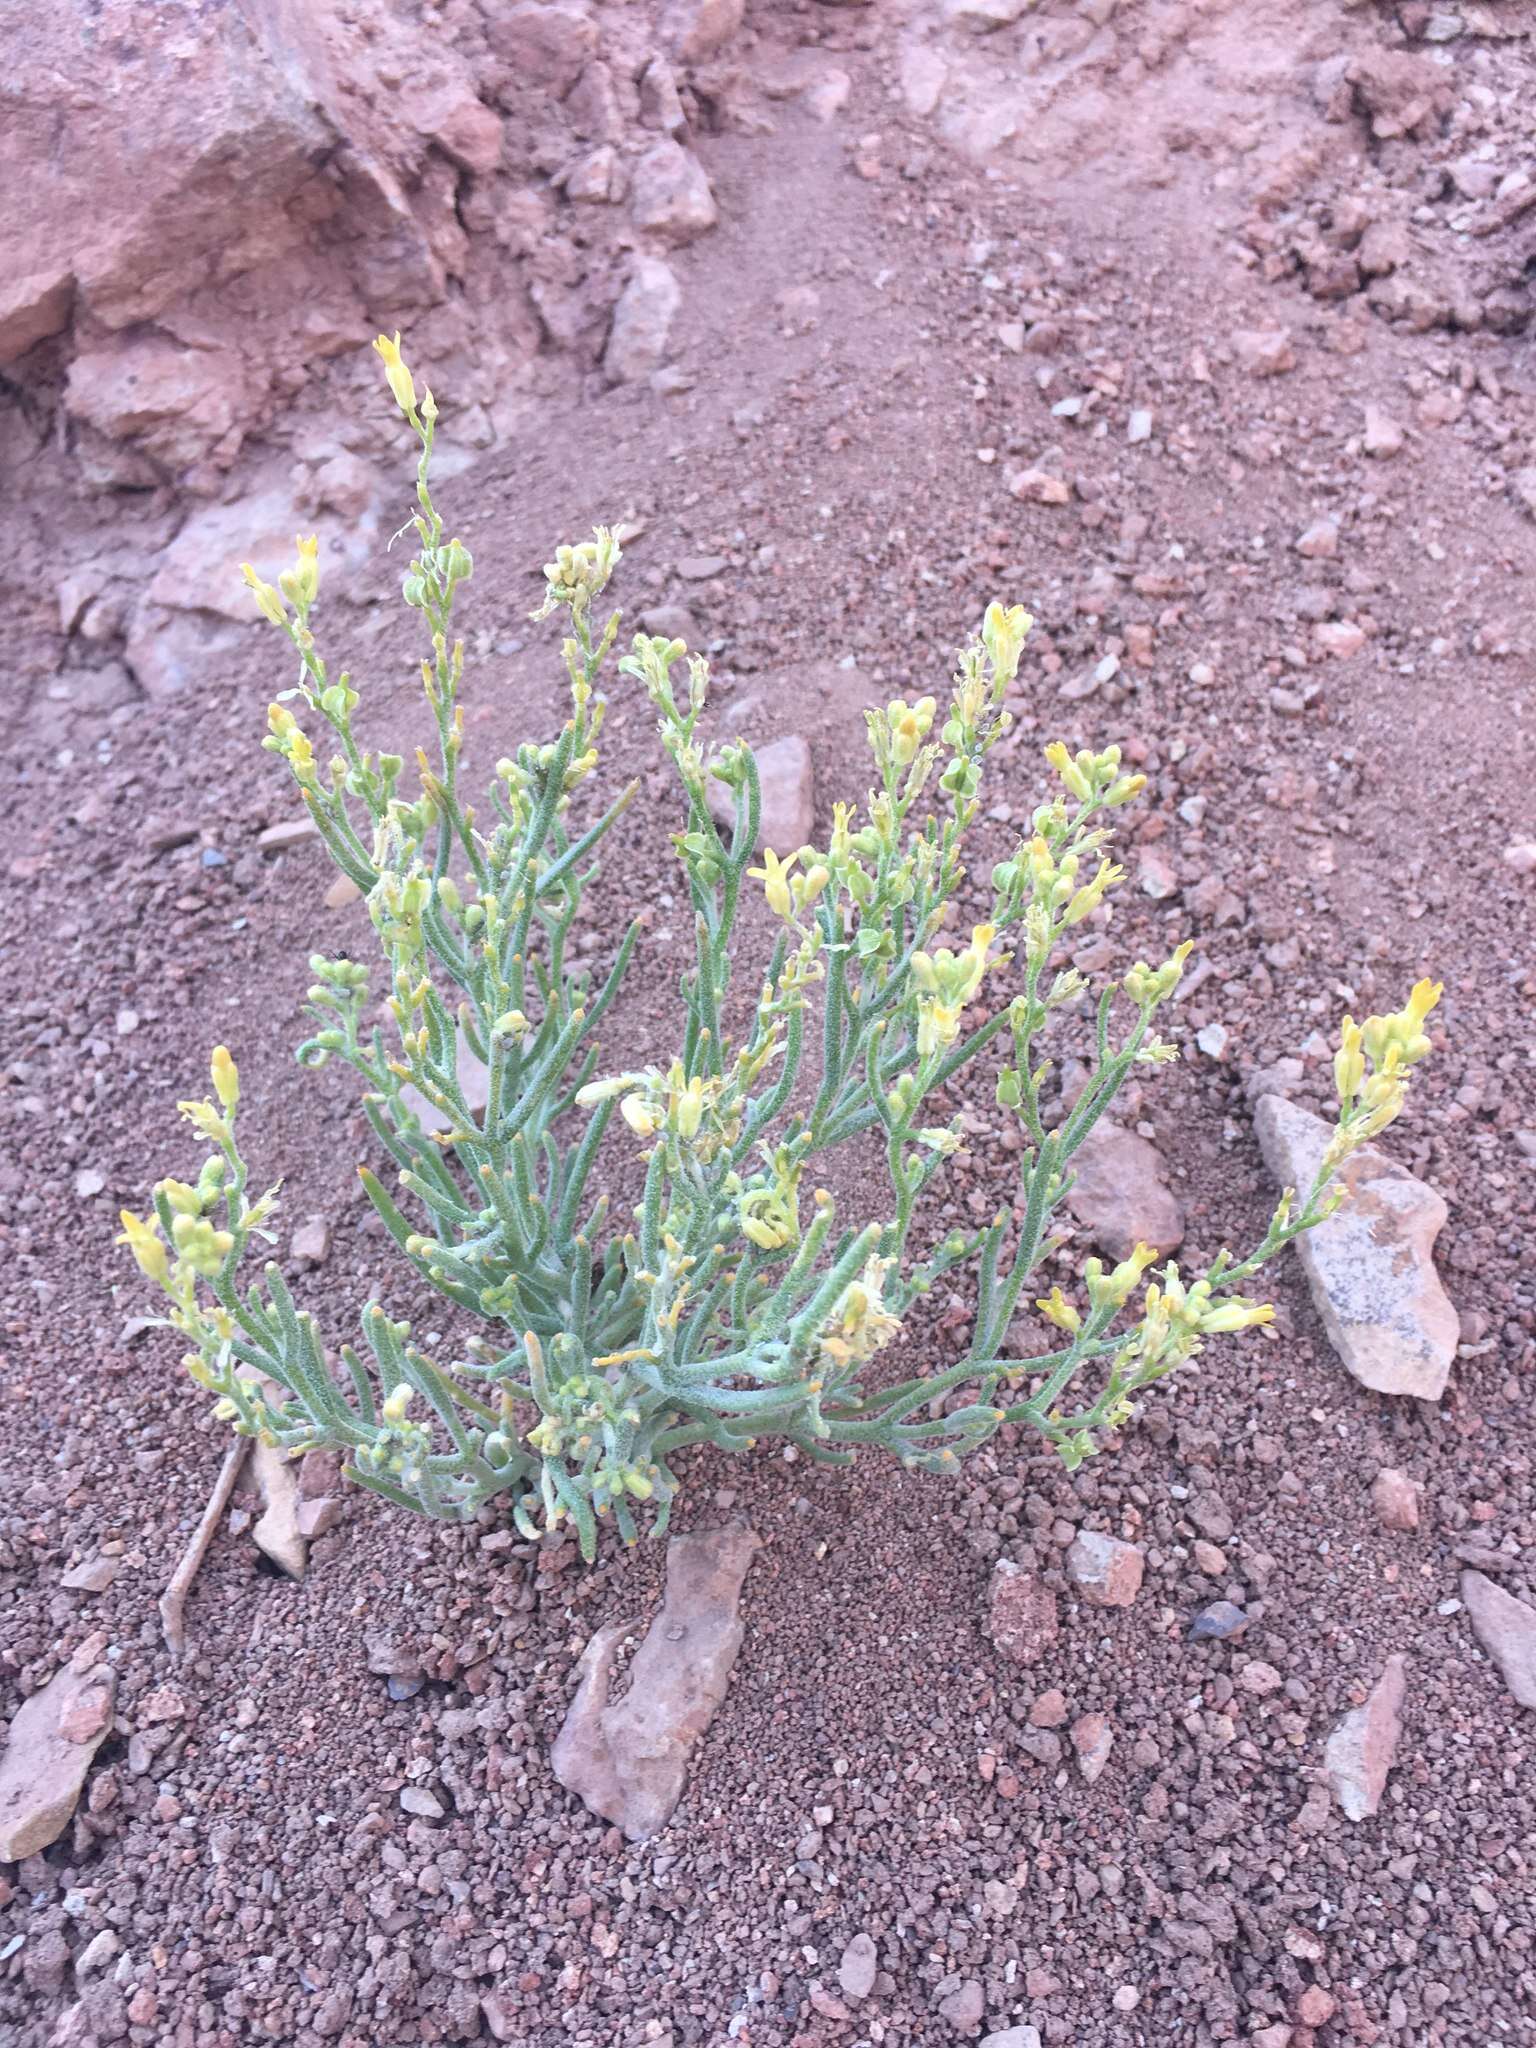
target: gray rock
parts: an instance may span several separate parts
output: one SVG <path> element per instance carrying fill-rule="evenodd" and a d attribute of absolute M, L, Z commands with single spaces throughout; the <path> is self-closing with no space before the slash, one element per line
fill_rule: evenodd
<path fill-rule="evenodd" d="M 612 1704 L 609 1698 L 616 1648 L 628 1631 L 624 1624 L 601 1628 L 591 1639 L 579 1663 L 580 1684 L 552 1751 L 553 1774 L 594 1812 L 620 1826 L 631 1841 L 649 1840 L 667 1823 L 683 1793 L 689 1752 L 707 1729 L 723 1699 L 744 1633 L 738 1612 L 741 1587 L 760 1540 L 739 1520 L 721 1529 L 697 1531 L 669 1540 L 665 1601 L 631 1661 L 625 1697 Z"/>
<path fill-rule="evenodd" d="M 1195 1617 L 1189 1629 L 1190 1641 L 1224 1640 L 1241 1634 L 1248 1627 L 1248 1617 L 1242 1608 L 1227 1600 L 1220 1600 L 1210 1604 Z"/>
<path fill-rule="evenodd" d="M 1405 1688 L 1405 1658 L 1397 1653 L 1388 1659 L 1383 1672 L 1366 1703 L 1345 1715 L 1328 1739 L 1324 1758 L 1329 1785 L 1340 1808 L 1351 1821 L 1359 1821 L 1377 1813 L 1400 1732 L 1400 1714 Z"/>
<path fill-rule="evenodd" d="M 1459 1319 L 1433 1268 L 1433 1245 L 1448 1214 L 1443 1198 L 1385 1155 L 1367 1146 L 1353 1155 L 1340 1176 L 1350 1195 L 1337 1214 L 1298 1241 L 1298 1250 L 1329 1339 L 1353 1377 L 1375 1391 L 1437 1401 L 1444 1392 L 1459 1338 Z M 1253 1123 L 1265 1161 L 1278 1183 L 1305 1191 L 1311 1186 L 1333 1126 L 1271 1094 L 1257 1103 Z"/>
<path fill-rule="evenodd" d="M 977 1979 L 967 1979 L 938 1999 L 937 2011 L 962 2036 L 971 2037 L 979 2029 L 985 2008 L 984 1988 Z"/>
<path fill-rule="evenodd" d="M 1041 2036 L 1037 2028 L 1029 2024 L 1020 2024 L 986 2035 L 980 2043 L 978 2048 L 1042 2048 Z"/>
<path fill-rule="evenodd" d="M 1150 1244 L 1161 1257 L 1176 1250 L 1184 1235 L 1184 1211 L 1167 1186 L 1162 1159 L 1150 1142 L 1104 1118 L 1092 1130 L 1069 1164 L 1075 1178 L 1066 1198 L 1068 1207 L 1106 1257 L 1119 1261 L 1127 1257 L 1138 1241 Z"/>
<path fill-rule="evenodd" d="M 5 1750 L 0 1757 L 0 1863 L 15 1863 L 40 1851 L 59 1838 L 73 1814 L 94 1755 L 112 1726 L 116 1678 L 110 1666 L 99 1665 L 80 1672 L 68 1666 L 22 1704 L 12 1721 Z"/>
<path fill-rule="evenodd" d="M 1480 1572 L 1468 1569 L 1461 1575 L 1461 1593 L 1479 1643 L 1498 1666 L 1511 1695 L 1521 1706 L 1536 1707 L 1536 1609 L 1508 1593 Z"/>
<path fill-rule="evenodd" d="M 681 302 L 681 287 L 668 263 L 654 256 L 638 255 L 616 306 L 603 360 L 605 376 L 614 384 L 640 380 L 651 374 L 664 360 L 668 349 L 672 325 Z"/>

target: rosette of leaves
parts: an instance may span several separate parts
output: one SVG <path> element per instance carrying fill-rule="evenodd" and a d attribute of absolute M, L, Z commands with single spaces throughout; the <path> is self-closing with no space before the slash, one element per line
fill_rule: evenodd
<path fill-rule="evenodd" d="M 334 861 L 366 894 L 383 970 L 314 955 L 304 1064 L 341 1059 L 358 1073 L 379 1160 L 359 1169 L 367 1195 L 415 1276 L 462 1313 L 458 1356 L 433 1355 L 377 1301 L 361 1308 L 361 1342 L 333 1354 L 272 1263 L 249 1275 L 276 1193 L 249 1199 L 234 1060 L 215 1052 L 212 1100 L 182 1105 L 211 1151 L 195 1182 L 159 1181 L 148 1217 L 124 1216 L 124 1237 L 188 1344 L 187 1368 L 236 1428 L 289 1448 L 336 1446 L 358 1484 L 434 1517 L 469 1517 L 502 1495 L 524 1533 L 570 1523 L 589 1558 L 605 1515 L 632 1541 L 643 1515 L 665 1528 L 683 1451 L 701 1442 L 740 1452 L 769 1439 L 837 1464 L 869 1445 L 925 1471 L 947 1471 L 1007 1423 L 1028 1425 L 1075 1466 L 1208 1340 L 1269 1317 L 1240 1291 L 1264 1262 L 1330 1211 L 1342 1160 L 1397 1112 L 1438 990 L 1422 983 L 1403 1013 L 1344 1026 L 1338 1135 L 1313 1188 L 1284 1197 L 1255 1250 L 1187 1277 L 1142 1246 L 1111 1271 L 1089 1258 L 1076 1291 L 1031 1292 L 1080 1147 L 1135 1066 L 1174 1057 L 1156 1027 L 1190 949 L 1132 968 L 1091 1003 L 1096 1066 L 1075 1107 L 1053 1124 L 1041 1106 L 1052 1020 L 1090 1004 L 1081 975 L 1059 963 L 1064 936 L 1101 910 L 1122 876 L 1108 852 L 1110 819 L 1142 789 L 1118 753 L 1046 749 L 1056 786 L 990 879 L 990 909 L 961 945 L 942 945 L 1031 620 L 994 603 L 960 660 L 948 704 L 900 699 L 867 714 L 875 783 L 862 813 L 836 803 L 827 844 L 757 853 L 761 794 L 750 748 L 706 745 L 707 664 L 675 640 L 637 636 L 616 669 L 649 698 L 681 791 L 676 849 L 693 931 L 674 1038 L 652 1066 L 605 1072 L 597 1039 L 640 937 L 633 924 L 595 980 L 572 959 L 571 937 L 601 842 L 635 792 L 584 815 L 604 714 L 598 683 L 620 633 L 600 602 L 621 554 L 611 532 L 555 551 L 537 618 L 562 617 L 571 711 L 558 736 L 505 757 L 479 810 L 461 792 L 463 650 L 452 617 L 473 561 L 437 515 L 428 480 L 438 411 L 401 359 L 397 338 L 377 343 L 396 402 L 418 441 L 416 548 L 402 590 L 429 638 L 421 676 L 437 739 L 406 790 L 403 756 L 366 752 L 353 734 L 358 689 L 322 659 L 312 628 L 319 566 L 313 538 L 275 587 L 247 569 L 255 600 L 297 655 L 297 685 L 271 707 L 269 735 Z M 924 1197 L 961 1139 L 934 1099 L 973 1072 L 1020 1121 L 1018 1200 L 982 1229 L 913 1244 Z M 897 1377 L 875 1365 L 918 1297 L 969 1274 L 976 1301 L 968 1350 L 944 1369 Z M 890 1189 L 877 1218 L 849 1223 L 814 1175 L 819 1158 L 862 1137 L 882 1150 Z M 778 927 L 743 1029 L 725 1027 L 742 889 L 759 883 Z M 623 1138 L 640 1149 L 644 1190 L 632 1213 L 614 1213 L 602 1164 Z M 1059 1341 L 1044 1357 L 1009 1355 L 1009 1322 L 1032 1297 Z M 715 823 L 710 782 L 729 792 L 730 823 Z"/>

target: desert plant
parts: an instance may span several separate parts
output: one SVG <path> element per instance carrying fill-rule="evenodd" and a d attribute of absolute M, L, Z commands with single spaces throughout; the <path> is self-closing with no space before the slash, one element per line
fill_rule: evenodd
<path fill-rule="evenodd" d="M 437 407 L 416 392 L 396 339 L 377 342 L 399 408 L 419 440 L 414 555 L 402 591 L 431 636 L 422 672 L 438 755 L 404 796 L 401 756 L 363 752 L 353 732 L 358 689 L 326 666 L 310 628 L 319 579 L 313 538 L 275 588 L 247 569 L 257 604 L 298 653 L 297 699 L 333 736 L 327 770 L 288 702 L 273 703 L 266 745 L 284 758 L 327 849 L 366 896 L 389 979 L 384 1009 L 372 1009 L 363 965 L 314 955 L 304 1064 L 341 1057 L 363 1077 L 365 1111 L 396 1183 L 359 1168 L 369 1198 L 418 1278 L 486 1328 L 452 1362 L 431 1356 L 375 1301 L 360 1316 L 367 1355 L 343 1345 L 337 1369 L 274 1264 L 242 1288 L 241 1261 L 272 1215 L 275 1190 L 252 1201 L 236 1124 L 239 1075 L 223 1047 L 213 1054 L 213 1100 L 181 1105 L 212 1153 L 195 1182 L 159 1181 L 149 1217 L 123 1216 L 125 1239 L 192 1347 L 185 1363 L 237 1429 L 289 1447 L 339 1446 L 361 1485 L 435 1517 L 469 1516 L 502 1494 L 524 1533 L 570 1521 L 588 1557 L 605 1513 L 631 1541 L 642 1502 L 666 1525 L 680 1451 L 701 1442 L 740 1452 L 769 1437 L 835 1463 L 869 1443 L 925 1470 L 946 1470 L 1008 1422 L 1038 1430 L 1073 1467 L 1208 1339 L 1271 1315 L 1238 1291 L 1268 1258 L 1330 1212 L 1341 1161 L 1397 1113 L 1438 989 L 1421 982 L 1402 1013 L 1343 1026 L 1338 1131 L 1313 1187 L 1282 1199 L 1259 1246 L 1189 1279 L 1143 1246 L 1111 1271 L 1088 1259 L 1077 1303 L 1056 1286 L 1036 1304 L 1058 1338 L 1043 1357 L 1009 1356 L 1007 1330 L 1044 1255 L 1077 1152 L 1135 1065 L 1175 1057 L 1155 1030 L 1190 948 L 1133 967 L 1090 1004 L 1081 975 L 1054 965 L 1060 940 L 1106 904 L 1122 873 L 1106 854 L 1108 818 L 1143 788 L 1118 751 L 1045 750 L 1059 785 L 990 878 L 990 913 L 957 948 L 934 944 L 955 903 L 988 755 L 1011 722 L 1005 705 L 1031 619 L 994 603 L 960 659 L 948 708 L 900 699 L 866 714 L 876 782 L 862 820 L 839 802 L 825 846 L 756 852 L 761 794 L 750 748 L 704 743 L 708 665 L 675 640 L 638 636 L 617 667 L 653 704 L 686 812 L 673 840 L 692 914 L 694 957 L 681 982 L 680 1042 L 663 1063 L 603 1074 L 594 1032 L 613 1004 L 640 933 L 632 924 L 596 986 L 567 956 L 597 847 L 635 793 L 633 784 L 589 824 L 572 823 L 573 803 L 595 766 L 604 705 L 596 687 L 620 624 L 597 607 L 621 554 L 610 531 L 555 552 L 538 618 L 563 615 L 571 713 L 557 739 L 501 759 L 483 816 L 460 792 L 462 649 L 451 622 L 472 558 L 444 529 L 428 485 Z M 956 1121 L 934 1120 L 933 1098 L 995 1048 L 997 1099 L 1022 1126 L 1020 1199 L 986 1227 L 910 1252 L 922 1198 L 960 1140 Z M 883 1384 L 870 1368 L 916 1298 L 967 1263 L 976 1267 L 973 1337 L 957 1363 Z M 853 1226 L 808 1178 L 814 1159 L 867 1134 L 883 1149 L 891 1191 L 884 1216 Z M 1096 1069 L 1073 1108 L 1048 1118 L 1041 1041 L 1057 1012 L 1092 1015 Z M 780 929 L 758 991 L 733 1031 L 728 996 L 741 891 L 758 880 Z M 643 1194 L 630 1226 L 612 1222 L 598 1167 L 614 1111 L 643 1149 Z M 717 825 L 708 798 L 712 778 L 728 793 L 729 824 Z M 1009 971 L 1015 991 L 988 1015 L 983 999 Z"/>

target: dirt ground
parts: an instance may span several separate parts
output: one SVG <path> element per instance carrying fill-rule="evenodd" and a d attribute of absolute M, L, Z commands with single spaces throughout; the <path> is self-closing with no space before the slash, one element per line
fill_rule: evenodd
<path fill-rule="evenodd" d="M 1485 144 L 1501 170 L 1531 158 L 1536 55 L 1529 40 L 1431 43 L 1453 98 L 1407 140 L 1331 120 L 1313 74 L 1337 52 L 1399 44 L 1425 8 L 1124 8 L 1122 55 L 987 151 L 958 148 L 979 84 L 924 115 L 902 91 L 913 13 L 803 5 L 750 12 L 749 72 L 804 44 L 850 80 L 836 118 L 773 99 L 771 131 L 700 136 L 722 224 L 674 258 L 686 286 L 670 395 L 554 368 L 535 432 L 461 470 L 442 495 L 472 548 L 470 743 L 483 763 L 558 715 L 553 641 L 526 621 L 549 545 L 608 517 L 639 524 L 613 592 L 628 612 L 685 603 L 717 668 L 719 714 L 758 741 L 797 731 L 815 748 L 818 820 L 863 789 L 862 704 L 944 685 L 953 651 L 993 595 L 1034 611 L 1017 740 L 999 760 L 982 875 L 1042 790 L 1040 744 L 1120 741 L 1152 778 L 1128 848 L 1172 864 L 1172 895 L 1132 890 L 1109 933 L 1115 965 L 1196 938 L 1177 1066 L 1149 1077 L 1138 1108 L 1188 1209 L 1191 1256 L 1256 1237 L 1271 1205 L 1243 1081 L 1286 1057 L 1303 1063 L 1295 1099 L 1322 1107 L 1337 1016 L 1443 977 L 1440 1048 L 1388 1146 L 1451 1204 L 1439 1256 L 1465 1340 L 1439 1406 L 1375 1397 L 1344 1375 L 1289 1258 L 1272 1271 L 1273 1327 L 1212 1348 L 1122 1443 L 1072 1478 L 1030 1442 L 998 1440 L 949 1486 L 864 1460 L 850 1474 L 691 1452 L 678 1526 L 745 1514 L 766 1545 L 745 1583 L 746 1646 L 672 1825 L 632 1847 L 553 1783 L 546 1756 L 593 1628 L 655 1607 L 663 1551 L 537 1549 L 496 1529 L 421 1526 L 358 1494 L 295 1584 L 259 1564 L 241 1495 L 192 1596 L 188 1661 L 170 1664 L 155 1607 L 226 1449 L 110 1242 L 117 1209 L 193 1157 L 174 1112 L 222 1038 L 240 1058 L 256 1173 L 285 1177 L 285 1221 L 334 1219 L 327 1263 L 295 1282 L 338 1342 L 371 1292 L 420 1316 L 355 1188 L 366 1137 L 345 1074 L 293 1066 L 308 951 L 369 946 L 363 907 L 327 910 L 324 855 L 255 849 L 292 795 L 258 740 L 280 674 L 253 628 L 184 697 L 81 711 L 36 688 L 15 705 L 5 748 L 0 1308 L 0 1713 L 95 1634 L 118 1672 L 117 1719 L 70 1832 L 0 1880 L 0 2034 L 7 2042 L 370 2047 L 497 2040 L 535 2048 L 824 2048 L 949 2043 L 1024 2023 L 1073 2048 L 1516 2044 L 1536 2040 L 1536 1725 L 1477 1648 L 1456 1595 L 1464 1559 L 1536 1596 L 1535 878 L 1504 855 L 1533 831 L 1536 527 L 1510 477 L 1536 459 L 1533 344 L 1512 313 L 1468 328 L 1313 290 L 1298 246 L 1359 190 L 1395 193 L 1424 237 L 1446 201 L 1439 166 Z M 670 1055 L 659 1021 L 675 976 L 669 794 L 646 705 L 615 690 L 603 773 L 648 778 L 609 850 L 590 933 L 597 956 L 638 906 L 653 919 L 609 1055 Z M 1054 1574 L 1079 1527 L 1144 1543 L 1148 1583 L 1125 1611 L 1064 1600 L 1060 1642 L 1026 1674 L 1005 1663 L 984 1629 L 995 1558 Z M 1356 1825 L 1315 1796 L 1326 1735 L 1398 1650 L 1409 1658 L 1403 1740 L 1380 1814 Z M 372 740 L 415 741 L 410 642 L 380 553 L 376 603 L 332 604 L 321 636 L 354 667 Z M 4 513 L 22 635 L 49 606 L 51 533 L 110 528 L 110 508 L 44 484 Z M 946 1187 L 962 1218 L 1010 1199 L 1010 1161 L 988 1096 Z M 1112 1725 L 1110 1765 L 1091 1790 L 1030 1708 L 1049 1691 Z M 1381 1528 L 1369 1489 L 1384 1464 L 1424 1485 L 1417 1533 Z M 943 1298 L 891 1367 L 958 1356 L 966 1332 Z M 1240 1638 L 1191 1643 L 1191 1616 L 1223 1595 L 1247 1608 Z M 846 1998 L 837 1966 L 862 1931 L 879 1957 L 871 1995 Z M 1444 259 L 1473 289 L 1493 242 L 1447 228 Z M 1068 504 L 1020 501 L 1006 478 L 1036 468 L 1071 483 Z M 65 1570 L 105 1551 L 121 1568 L 100 1595 L 61 1589 Z M 370 1671 L 367 1640 L 393 1642 L 401 1684 Z M 1298 554 L 1300 535 L 1336 521 L 1336 552 Z M 406 1786 L 435 1792 L 440 1820 L 401 1810 Z"/>

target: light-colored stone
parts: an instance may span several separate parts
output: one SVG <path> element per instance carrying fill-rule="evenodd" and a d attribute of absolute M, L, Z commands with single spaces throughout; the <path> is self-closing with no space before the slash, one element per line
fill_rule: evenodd
<path fill-rule="evenodd" d="M 252 1469 L 264 1502 L 264 1511 L 251 1532 L 260 1550 L 289 1577 L 302 1580 L 307 1566 L 307 1544 L 298 1527 L 298 1467 L 279 1447 L 257 1440 L 252 1450 Z"/>
<path fill-rule="evenodd" d="M 1071 1741 L 1077 1756 L 1079 1769 L 1086 1784 L 1093 1785 L 1101 1777 L 1108 1763 L 1114 1739 L 1112 1726 L 1106 1716 L 1100 1713 L 1087 1713 L 1074 1722 L 1071 1731 Z"/>
<path fill-rule="evenodd" d="M 950 20 L 975 33 L 985 34 L 1014 23 L 1034 4 L 1034 0 L 945 0 L 945 11 Z"/>
<path fill-rule="evenodd" d="M 247 560 L 272 583 L 294 563 L 296 522 L 291 490 L 284 485 L 228 504 L 209 504 L 194 511 L 161 556 L 146 596 L 151 604 L 178 611 L 206 611 L 239 625 L 265 625 L 241 571 Z M 318 558 L 322 590 L 369 558 L 378 524 L 376 512 L 326 536 Z"/>
<path fill-rule="evenodd" d="M 1295 367 L 1296 355 L 1289 331 L 1280 328 L 1235 331 L 1232 336 L 1232 345 L 1239 364 L 1254 378 L 1268 378 L 1287 373 Z"/>
<path fill-rule="evenodd" d="M 1106 1256 L 1117 1261 L 1127 1258 L 1139 1241 L 1149 1244 L 1161 1257 L 1176 1250 L 1184 1235 L 1183 1208 L 1167 1186 L 1162 1158 L 1149 1141 L 1103 1118 L 1093 1128 L 1069 1164 L 1074 1177 L 1066 1199 L 1070 1211 Z"/>
<path fill-rule="evenodd" d="M 1410 1532 L 1418 1528 L 1420 1520 L 1420 1487 L 1397 1468 L 1384 1468 L 1377 1473 L 1371 1489 L 1372 1502 L 1379 1521 L 1384 1528 L 1399 1532 Z"/>
<path fill-rule="evenodd" d="M 1366 454 L 1376 459 L 1389 459 L 1401 451 L 1405 442 L 1405 432 L 1399 423 L 1382 409 L 1371 403 L 1365 406 L 1362 446 Z"/>
<path fill-rule="evenodd" d="M 1334 659 L 1348 659 L 1359 653 L 1366 644 L 1367 636 L 1360 624 L 1352 621 L 1332 620 L 1319 622 L 1314 629 L 1314 637 L 1320 652 Z"/>
<path fill-rule="evenodd" d="M 1330 517 L 1325 517 L 1312 522 L 1299 536 L 1295 544 L 1297 553 L 1308 559 L 1330 559 L 1336 556 L 1338 551 L 1339 527 L 1337 520 Z"/>
<path fill-rule="evenodd" d="M 900 84 L 909 112 L 920 118 L 925 118 L 934 112 L 942 95 L 948 74 L 948 65 L 940 52 L 925 44 L 913 43 L 903 51 L 900 66 Z"/>
<path fill-rule="evenodd" d="M 1000 1558 L 994 1566 L 989 1597 L 988 1632 L 993 1642 L 1012 1661 L 1025 1667 L 1035 1664 L 1055 1643 L 1059 1634 L 1056 1594 L 1043 1581 L 1011 1560 Z"/>
<path fill-rule="evenodd" d="M 665 139 L 654 144 L 634 164 L 631 189 L 631 214 L 636 226 L 677 246 L 695 239 L 716 225 L 718 211 L 706 173 L 697 158 L 674 139 Z"/>
<path fill-rule="evenodd" d="M 114 1582 L 121 1568 L 121 1559 L 114 1556 L 99 1555 L 81 1563 L 63 1574 L 59 1584 L 66 1590 L 99 1594 L 108 1590 Z"/>
<path fill-rule="evenodd" d="M 1459 1338 L 1458 1316 L 1435 1272 L 1432 1249 L 1448 1213 L 1442 1197 L 1380 1151 L 1368 1146 L 1355 1153 L 1340 1173 L 1348 1197 L 1338 1213 L 1298 1240 L 1299 1254 L 1329 1339 L 1352 1375 L 1374 1391 L 1436 1401 L 1443 1395 Z M 1305 1192 L 1312 1184 L 1334 1127 L 1276 1095 L 1265 1095 L 1255 1107 L 1254 1126 L 1265 1161 L 1277 1182 Z"/>
<path fill-rule="evenodd" d="M 986 2035 L 979 2043 L 979 2048 L 1042 2048 L 1041 2036 L 1037 2028 L 1029 2024 L 1018 2024 Z"/>
<path fill-rule="evenodd" d="M 860 2000 L 868 1997 L 874 1988 L 878 1965 L 878 1957 L 875 1944 L 869 1933 L 861 1931 L 852 1938 L 842 1955 L 838 1970 L 839 1987 L 846 1998 Z"/>
<path fill-rule="evenodd" d="M 1070 502 L 1071 493 L 1069 485 L 1062 479 L 1040 469 L 1032 467 L 1009 473 L 1006 478 L 1006 486 L 1011 495 L 1022 501 L 1051 506 L 1065 505 Z"/>
<path fill-rule="evenodd" d="M 1144 1553 L 1136 1546 L 1099 1531 L 1081 1530 L 1067 1550 L 1065 1562 L 1069 1577 L 1088 1603 L 1100 1607 L 1127 1607 L 1133 1603 L 1142 1583 L 1145 1566 Z"/>
<path fill-rule="evenodd" d="M 741 29 L 745 0 L 672 0 L 661 20 L 661 33 L 683 63 L 696 63 L 720 50 Z"/>
<path fill-rule="evenodd" d="M 112 1726 L 116 1678 L 110 1666 L 100 1664 L 80 1673 L 68 1666 L 22 1704 L 11 1722 L 6 1747 L 0 1755 L 0 1864 L 18 1862 L 42 1850 L 58 1838 L 72 1817 L 93 1757 Z"/>
<path fill-rule="evenodd" d="M 299 817 L 283 820 L 263 829 L 258 835 L 256 843 L 259 850 L 266 853 L 281 852 L 319 840 L 319 828 L 313 817 L 306 813 Z"/>
<path fill-rule="evenodd" d="M 664 1603 L 631 1660 L 625 1697 L 614 1703 L 609 1698 L 615 1652 L 628 1629 L 623 1625 L 606 1626 L 593 1636 L 579 1663 L 580 1684 L 552 1750 L 553 1774 L 594 1812 L 619 1825 L 630 1841 L 648 1840 L 668 1822 L 682 1795 L 689 1755 L 710 1724 L 723 1699 L 744 1633 L 738 1610 L 744 1576 L 761 1543 L 743 1522 L 695 1532 L 669 1539 Z"/>
<path fill-rule="evenodd" d="M 771 849 L 783 859 L 809 842 L 814 824 L 814 770 L 810 746 L 800 735 L 790 735 L 753 750 L 758 773 L 761 801 L 757 851 Z M 723 829 L 731 825 L 734 801 L 732 792 L 712 777 L 706 794 L 711 814 Z"/>
<path fill-rule="evenodd" d="M 640 119 L 645 127 L 679 138 L 686 132 L 687 123 L 673 68 L 664 56 L 657 55 L 648 63 L 639 80 Z"/>
<path fill-rule="evenodd" d="M 643 380 L 666 359 L 672 325 L 681 303 L 681 287 L 671 267 L 661 258 L 638 254 L 616 306 L 603 360 L 605 376 L 614 384 Z"/>
<path fill-rule="evenodd" d="M 1461 1594 L 1478 1641 L 1498 1667 L 1511 1695 L 1521 1706 L 1536 1707 L 1536 1609 L 1507 1592 L 1481 1572 L 1466 1569 L 1460 1578 Z"/>
<path fill-rule="evenodd" d="M 323 1265 L 329 1253 L 331 1240 L 330 1224 L 323 1215 L 312 1215 L 294 1230 L 290 1243 L 290 1253 L 295 1261 L 315 1267 Z"/>
<path fill-rule="evenodd" d="M 1332 1794 L 1347 1818 L 1356 1822 L 1374 1815 L 1380 1804 L 1400 1733 L 1400 1714 L 1405 1688 L 1405 1658 L 1400 1653 L 1391 1656 L 1365 1704 L 1344 1715 L 1326 1744 L 1324 1764 Z"/>

